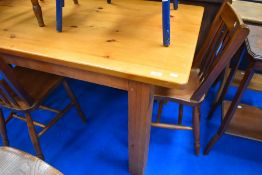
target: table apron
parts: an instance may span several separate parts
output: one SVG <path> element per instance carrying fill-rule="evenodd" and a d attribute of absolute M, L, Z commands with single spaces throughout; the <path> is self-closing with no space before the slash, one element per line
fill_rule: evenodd
<path fill-rule="evenodd" d="M 0 53 L 0 55 L 4 58 L 7 63 L 36 70 L 54 74 L 62 76 L 71 78 L 85 81 L 97 84 L 111 87 L 123 90 L 128 90 L 128 79 L 120 78 L 109 75 L 107 75 L 99 73 L 92 72 L 87 70 L 79 69 L 62 65 L 35 60 L 29 58 L 25 58 L 17 56 L 15 56 L 7 54 Z"/>

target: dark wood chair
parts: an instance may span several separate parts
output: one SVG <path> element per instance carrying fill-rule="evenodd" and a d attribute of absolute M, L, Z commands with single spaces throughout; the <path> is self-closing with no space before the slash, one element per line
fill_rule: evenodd
<path fill-rule="evenodd" d="M 43 27 L 45 26 L 42 13 L 42 10 L 38 0 L 31 0 L 31 1 L 33 8 L 34 13 L 38 22 L 39 27 Z M 62 9 L 64 6 L 64 0 L 56 0 L 56 10 L 57 30 L 58 32 L 62 32 Z M 73 0 L 75 5 L 79 5 L 78 0 Z M 111 4 L 111 0 L 107 0 L 107 3 L 110 4 Z M 42 0 L 40 1 L 45 1 L 43 0 Z"/>
<path fill-rule="evenodd" d="M 158 87 L 155 91 L 155 97 L 159 102 L 159 108 L 156 122 L 152 122 L 152 126 L 172 129 L 193 130 L 195 143 L 195 152 L 197 156 L 200 152 L 200 106 L 206 95 L 210 87 L 230 62 L 232 57 L 247 37 L 249 30 L 245 24 L 238 17 L 229 3 L 223 3 L 213 22 L 209 33 L 200 51 L 196 56 L 196 61 L 198 64 L 199 69 L 192 69 L 188 84 L 184 87 L 186 88 L 181 90 L 175 89 L 170 89 Z M 164 104 L 167 101 L 179 102 L 179 115 L 178 124 L 166 124 L 160 122 L 162 109 Z M 183 105 L 188 105 L 193 107 L 193 126 L 186 126 L 182 125 Z"/>
<path fill-rule="evenodd" d="M 248 63 L 246 71 L 243 76 L 238 71 L 238 67 L 242 56 L 236 57 L 236 64 L 233 64 L 231 70 L 228 71 L 228 75 L 224 76 L 223 82 L 221 86 L 218 94 L 213 104 L 209 113 L 208 119 L 211 119 L 216 109 L 223 103 L 222 108 L 222 121 L 220 126 L 216 133 L 209 142 L 205 149 L 205 153 L 207 156 L 215 144 L 223 135 L 226 131 L 231 130 L 231 134 L 237 135 L 243 137 L 257 140 L 261 140 L 261 125 L 259 125 L 262 120 L 261 119 L 262 110 L 256 109 L 248 105 L 240 105 L 241 99 L 244 92 L 247 88 L 258 91 L 262 92 L 261 74 L 255 73 L 256 71 L 261 73 L 262 69 L 262 52 L 261 48 L 262 34 L 262 25 L 249 24 L 250 33 L 246 41 L 246 48 L 244 47 L 238 52 L 245 53 L 247 49 L 247 59 Z M 239 87 L 231 103 L 229 102 L 223 102 L 226 94 L 230 85 L 235 85 Z M 245 109 L 238 109 L 239 105 Z M 230 127 L 233 126 L 233 129 Z"/>
<path fill-rule="evenodd" d="M 0 147 L 0 174 L 5 175 L 15 175 L 19 174 L 32 175 L 63 175 L 62 173 L 48 164 L 42 160 L 29 154 L 13 148 L 9 147 Z"/>
<path fill-rule="evenodd" d="M 39 27 L 43 27 L 45 26 L 42 13 L 42 10 L 38 0 L 31 0 L 31 1 L 33 8 L 34 13 L 38 22 Z M 57 4 L 60 4 L 58 8 L 60 9 L 61 6 L 61 9 L 64 5 L 64 0 L 57 0 Z M 78 5 L 78 0 L 73 0 L 74 2 L 74 4 Z M 41 0 L 39 1 L 43 1 L 45 0 Z"/>
<path fill-rule="evenodd" d="M 26 122 L 28 127 L 30 137 L 36 152 L 37 157 L 44 159 L 41 148 L 39 142 L 39 137 L 43 134 L 59 120 L 71 107 L 75 106 L 82 120 L 86 122 L 86 118 L 80 107 L 80 106 L 68 84 L 64 78 L 60 76 L 50 74 L 29 69 L 20 67 L 13 68 L 5 63 L 4 59 L 0 57 L 0 72 L 3 78 L 0 82 L 0 107 L 1 105 L 0 114 L 0 132 L 3 139 L 3 145 L 8 147 L 9 143 L 6 131 L 6 125 L 12 118 L 16 118 Z M 47 98 L 50 93 L 54 90 L 62 83 L 66 91 L 71 100 L 69 104 L 62 110 L 58 110 L 42 105 L 43 101 Z M 48 124 L 43 124 L 32 120 L 31 116 L 31 112 L 39 108 L 44 110 L 48 110 L 57 114 Z M 12 111 L 5 121 L 2 110 L 3 108 L 7 108 Z M 35 130 L 35 125 L 43 129 L 37 134 Z M 25 116 L 18 116 L 17 112 L 23 113 Z"/>

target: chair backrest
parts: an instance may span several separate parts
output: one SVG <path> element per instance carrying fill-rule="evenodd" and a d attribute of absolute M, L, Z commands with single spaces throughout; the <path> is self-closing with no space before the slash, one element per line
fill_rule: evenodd
<path fill-rule="evenodd" d="M 17 109 L 21 109 L 21 105 L 22 103 L 23 107 L 28 107 L 32 105 L 33 101 L 33 100 L 27 93 L 20 84 L 15 75 L 10 65 L 6 64 L 6 63 L 2 57 L 0 57 L 0 72 L 2 79 L 1 81 L 0 79 L 0 105 L 5 107 Z M 18 102 L 19 100 L 19 104 Z"/>
<path fill-rule="evenodd" d="M 237 15 L 229 3 L 225 2 L 221 7 L 213 22 L 209 33 L 200 51 L 196 57 L 196 61 L 200 61 L 199 70 L 200 68 L 199 74 L 201 82 L 200 86 L 190 99 L 194 100 L 199 101 L 207 92 L 211 86 L 217 78 L 230 62 L 233 56 L 240 47 L 245 40 L 249 32 L 249 30 L 243 22 Z"/>

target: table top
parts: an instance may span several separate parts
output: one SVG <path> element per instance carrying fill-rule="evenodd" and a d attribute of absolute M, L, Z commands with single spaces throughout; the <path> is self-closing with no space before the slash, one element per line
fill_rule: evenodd
<path fill-rule="evenodd" d="M 74 5 L 71 1 L 65 3 L 63 19 L 63 33 L 57 33 L 55 27 L 55 2 L 46 0 L 41 4 L 46 27 L 39 28 L 33 13 L 30 1 L 26 0 L 0 0 L 0 52 L 44 61 L 87 70 L 156 85 L 168 87 L 176 87 L 187 83 L 189 77 L 201 24 L 204 8 L 199 6 L 185 5 L 180 4 L 178 11 L 171 10 L 171 45 L 167 48 L 162 45 L 162 11 L 161 3 L 157 2 L 140 0 L 113 0 L 113 5 L 107 4 L 105 0 L 95 0 L 81 1 L 79 6 Z"/>
<path fill-rule="evenodd" d="M 248 36 L 247 43 L 249 53 L 256 59 L 262 60 L 262 25 L 254 25 L 248 24 L 248 26 L 250 30 L 250 32 Z"/>
<path fill-rule="evenodd" d="M 262 4 L 260 0 L 260 3 L 256 2 L 249 2 L 245 1 L 233 0 L 232 5 L 233 7 L 237 12 L 243 20 L 243 21 L 248 22 L 250 22 L 258 24 L 262 24 Z"/>

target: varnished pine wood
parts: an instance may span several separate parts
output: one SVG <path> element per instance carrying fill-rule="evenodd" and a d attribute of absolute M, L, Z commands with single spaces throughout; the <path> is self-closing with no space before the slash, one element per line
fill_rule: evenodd
<path fill-rule="evenodd" d="M 171 25 L 175 30 L 171 31 L 173 44 L 170 48 L 163 48 L 159 42 L 162 38 L 160 3 L 139 0 L 117 1 L 119 5 L 108 8 L 105 5 L 104 1 L 90 0 L 81 2 L 81 6 L 77 7 L 68 5 L 63 12 L 68 17 L 64 19 L 64 32 L 58 35 L 53 29 L 55 27 L 54 18 L 54 12 L 55 8 L 53 3 L 46 3 L 45 7 L 51 12 L 45 15 L 47 27 L 43 28 L 36 28 L 30 19 L 34 18 L 29 13 L 19 18 L 14 18 L 14 13 L 26 11 L 30 11 L 26 5 L 21 2 L 17 8 L 13 8 L 4 4 L 13 4 L 8 1 L 0 2 L 0 20 L 1 24 L 0 31 L 0 53 L 5 59 L 9 63 L 13 62 L 17 65 L 27 67 L 45 72 L 49 72 L 126 90 L 129 90 L 129 82 L 131 79 L 135 83 L 142 82 L 139 84 L 148 83 L 147 86 L 158 85 L 166 87 L 182 87 L 187 83 L 189 76 L 203 12 L 203 8 L 189 5 L 180 5 L 179 10 L 172 12 L 173 19 Z M 134 135 L 129 139 L 130 143 L 134 142 L 134 147 L 129 143 L 129 154 L 130 158 L 129 165 L 131 171 L 135 174 L 143 174 L 147 157 L 147 153 L 149 138 L 148 131 L 150 119 L 144 121 L 142 116 L 145 112 L 140 110 L 141 103 L 144 104 L 138 97 L 130 97 L 129 106 L 136 104 L 129 112 L 129 116 L 137 116 L 130 119 L 129 136 Z M 137 86 L 138 93 L 145 86 Z M 42 47 L 34 47 L 40 42 L 42 43 Z M 148 113 L 151 113 L 152 109 L 148 107 Z M 24 23 L 19 23 L 21 19 Z M 98 7 L 104 8 L 99 10 Z M 13 20 L 6 20 L 8 18 Z M 22 45 L 15 45 L 18 43 Z M 5 12 L 4 16 L 1 15 Z"/>
<path fill-rule="evenodd" d="M 13 148 L 9 147 L 0 147 L 0 174 L 7 175 L 25 174 L 28 175 L 63 175 L 62 173 L 57 170 L 40 159 L 29 154 Z"/>
<path fill-rule="evenodd" d="M 239 104 L 237 108 L 233 118 L 229 125 L 228 130 L 227 128 L 226 133 L 237 136 L 255 140 L 262 141 L 262 109 L 252 106 L 243 104 Z M 225 115 L 230 106 L 231 102 L 229 101 L 224 101 L 223 104 L 223 112 Z"/>
<path fill-rule="evenodd" d="M 129 82 L 128 97 L 128 129 L 129 161 L 129 170 L 131 174 L 143 174 L 145 166 L 147 162 L 148 151 L 148 147 L 150 138 L 150 128 L 152 113 L 153 99 L 153 87 L 150 85 L 137 82 L 131 81 Z"/>
<path fill-rule="evenodd" d="M 113 87 L 118 89 L 127 90 L 128 90 L 128 80 L 126 79 L 105 75 L 100 73 L 96 73 L 85 70 L 72 67 L 68 67 L 66 66 L 48 63 L 41 61 L 28 59 L 27 58 L 25 62 L 23 57 L 12 56 L 5 54 L 3 54 L 3 58 L 5 58 L 5 61 L 9 63 L 32 69 L 38 70 L 44 72 L 51 72 L 54 74 L 58 75 L 72 78 L 90 82 L 95 83 L 101 85 Z"/>
<path fill-rule="evenodd" d="M 69 5 L 64 10 L 64 27 L 64 32 L 59 34 L 54 30 L 55 8 L 54 3 L 47 1 L 44 6 L 50 13 L 45 13 L 45 17 L 47 26 L 44 28 L 38 28 L 31 22 L 33 17 L 30 8 L 22 1 L 17 1 L 15 6 L 5 6 L 5 2 L 10 3 L 5 0 L 0 4 L 0 21 L 1 25 L 0 30 L 0 52 L 12 55 L 20 56 L 27 61 L 36 60 L 48 63 L 70 67 L 132 80 L 168 87 L 173 87 L 186 84 L 188 80 L 193 59 L 203 13 L 203 8 L 199 6 L 185 5 L 181 4 L 179 10 L 170 12 L 173 17 L 171 21 L 171 26 L 174 30 L 171 31 L 171 46 L 167 48 L 161 46 L 162 34 L 161 22 L 162 16 L 161 10 L 159 2 L 137 0 L 117 1 L 115 6 L 108 5 L 102 0 L 91 0 L 81 2 L 81 6 Z M 18 18 L 14 15 L 26 12 Z M 42 47 L 37 47 L 40 42 Z M 104 8 L 99 11 L 98 7 Z"/>

